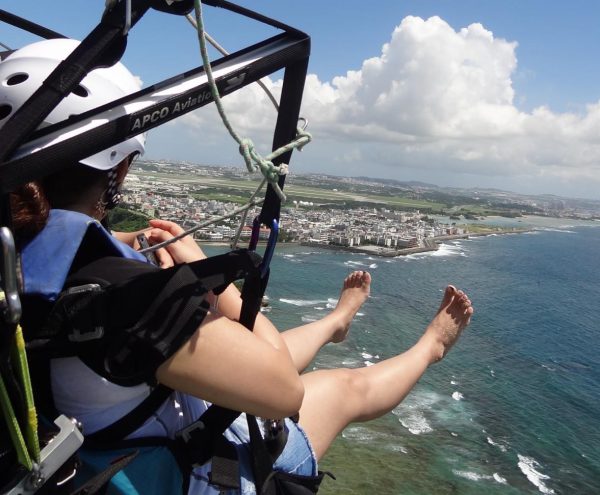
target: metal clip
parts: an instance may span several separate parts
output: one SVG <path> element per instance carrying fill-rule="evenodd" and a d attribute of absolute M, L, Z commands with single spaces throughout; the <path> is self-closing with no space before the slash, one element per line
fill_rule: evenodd
<path fill-rule="evenodd" d="M 93 308 L 87 308 L 90 310 L 86 313 L 90 318 L 84 323 L 93 322 L 93 329 L 81 331 L 81 329 L 76 327 L 77 322 L 73 321 L 73 328 L 67 337 L 70 342 L 85 342 L 102 338 L 104 334 L 104 327 L 98 324 L 96 317 L 101 316 L 91 309 Z M 81 294 L 89 294 L 98 293 L 102 291 L 101 285 L 92 283 L 70 288 L 63 292 L 60 298 Z"/>
<path fill-rule="evenodd" d="M 200 420 L 198 420 L 184 428 L 176 432 L 175 436 L 182 439 L 187 444 L 192 438 L 192 433 L 196 431 L 201 431 L 205 429 L 205 424 Z"/>
<path fill-rule="evenodd" d="M 17 262 L 15 245 L 12 233 L 7 227 L 0 227 L 0 240 L 2 247 L 2 253 L 3 261 L 1 269 L 0 280 L 5 295 L 6 307 L 2 313 L 6 322 L 16 324 L 20 319 L 22 312 L 21 302 L 18 294 L 17 271 Z"/>
<path fill-rule="evenodd" d="M 269 268 L 274 252 L 278 237 L 279 229 L 279 225 L 277 220 L 273 218 L 267 243 L 260 266 L 261 276 L 265 276 Z M 255 251 L 258 243 L 260 232 L 260 221 L 258 216 L 254 218 L 251 237 L 248 250 Z"/>

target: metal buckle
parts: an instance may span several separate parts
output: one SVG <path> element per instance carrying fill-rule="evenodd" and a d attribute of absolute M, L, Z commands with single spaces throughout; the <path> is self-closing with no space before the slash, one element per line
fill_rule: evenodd
<path fill-rule="evenodd" d="M 192 439 L 192 433 L 195 431 L 201 431 L 205 429 L 205 424 L 200 420 L 198 420 L 193 423 L 175 433 L 175 436 L 182 439 L 185 443 L 189 443 Z"/>
<path fill-rule="evenodd" d="M 67 336 L 69 341 L 78 343 L 85 342 L 102 338 L 104 334 L 104 326 L 95 324 L 92 330 L 86 330 L 82 331 L 81 329 L 74 326 L 71 331 Z M 63 292 L 62 297 L 69 297 L 75 295 L 89 293 L 97 293 L 102 291 L 100 284 L 87 284 L 70 288 Z M 96 311 L 91 311 L 90 320 L 93 320 L 96 315 Z"/>

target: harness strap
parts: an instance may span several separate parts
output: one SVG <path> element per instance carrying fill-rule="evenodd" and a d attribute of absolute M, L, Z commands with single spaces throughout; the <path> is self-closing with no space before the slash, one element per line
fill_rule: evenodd
<path fill-rule="evenodd" d="M 91 495 L 100 492 L 105 487 L 112 477 L 128 465 L 138 455 L 138 451 L 134 451 L 118 459 L 111 463 L 108 468 L 99 473 L 91 479 L 74 491 L 69 494 L 71 495 Z"/>
<path fill-rule="evenodd" d="M 85 435 L 85 446 L 95 447 L 99 447 L 121 441 L 134 431 L 141 427 L 145 421 L 153 415 L 157 410 L 169 397 L 172 394 L 173 390 L 163 385 L 158 385 L 150 394 L 150 395 L 131 411 L 117 421 L 106 427 L 91 434 Z"/>
<path fill-rule="evenodd" d="M 251 415 L 247 415 L 247 421 L 250 437 L 250 444 L 252 463 L 252 468 L 255 480 L 256 489 L 258 494 L 262 494 L 267 480 L 272 471 L 272 465 L 273 461 L 261 435 L 257 421 L 255 417 Z"/>

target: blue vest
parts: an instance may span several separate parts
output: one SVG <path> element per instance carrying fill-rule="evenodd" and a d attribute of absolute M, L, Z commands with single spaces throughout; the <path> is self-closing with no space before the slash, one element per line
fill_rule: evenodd
<path fill-rule="evenodd" d="M 144 256 L 116 239 L 97 221 L 84 214 L 66 210 L 50 210 L 50 216 L 45 227 L 21 252 L 22 269 L 25 293 L 40 296 L 50 301 L 55 301 L 62 290 L 72 264 L 84 238 L 89 233 L 96 234 L 94 241 L 97 241 L 99 256 L 116 256 L 148 262 Z M 107 490 L 107 494 L 134 495 L 181 493 L 183 476 L 170 451 L 166 447 L 155 447 L 131 448 L 111 451 L 95 451 L 84 448 L 78 452 L 84 465 L 78 470 L 78 478 L 82 481 L 86 481 L 106 468 L 110 462 L 126 453 L 136 450 L 140 451 L 136 459 L 113 477 Z"/>
<path fill-rule="evenodd" d="M 21 252 L 22 269 L 24 282 L 24 290 L 25 294 L 39 295 L 53 302 L 62 290 L 70 269 L 75 257 L 86 234 L 92 230 L 97 233 L 98 249 L 101 256 L 117 256 L 147 262 L 146 257 L 114 238 L 99 222 L 84 214 L 67 210 L 54 209 L 50 211 L 49 219 L 45 227 Z"/>

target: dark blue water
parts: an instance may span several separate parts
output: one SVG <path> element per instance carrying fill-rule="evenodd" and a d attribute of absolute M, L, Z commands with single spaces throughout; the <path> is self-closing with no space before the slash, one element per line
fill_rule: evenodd
<path fill-rule="evenodd" d="M 431 493 L 492 494 L 545 493 L 600 494 L 600 338 L 597 314 L 600 303 L 600 228 L 578 227 L 547 229 L 526 234 L 485 237 L 448 243 L 436 253 L 389 259 L 295 247 L 282 247 L 275 256 L 268 293 L 272 307 L 269 315 L 281 330 L 318 318 L 334 305 L 342 278 L 352 269 L 368 269 L 373 276 L 372 296 L 362 309 L 346 342 L 324 348 L 313 367 L 360 366 L 392 356 L 414 343 L 437 308 L 444 286 L 450 282 L 469 292 L 477 313 L 460 343 L 443 362 L 432 367 L 403 404 L 376 422 L 349 426 L 320 465 L 334 472 L 339 480 L 324 483 L 323 493 L 427 494 Z"/>

